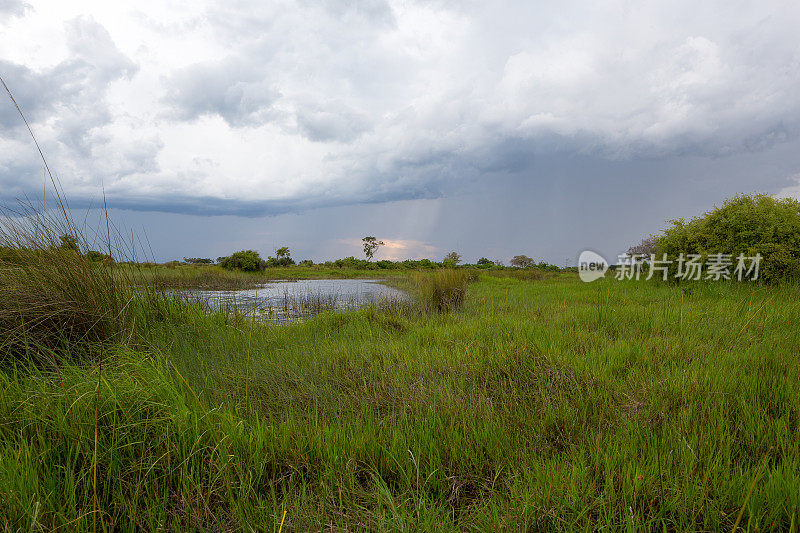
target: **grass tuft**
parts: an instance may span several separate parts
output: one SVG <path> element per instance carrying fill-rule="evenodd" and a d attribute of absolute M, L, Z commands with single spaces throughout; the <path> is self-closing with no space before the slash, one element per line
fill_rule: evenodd
<path fill-rule="evenodd" d="M 92 352 L 97 345 L 118 340 L 126 329 L 125 291 L 111 261 L 92 261 L 86 253 L 89 245 L 70 221 L 24 205 L 12 212 L 5 210 L 0 218 L 0 330 L 4 331 L 0 344 L 0 359 L 26 357 L 40 358 L 40 354 L 67 353 L 74 354 Z"/>
<path fill-rule="evenodd" d="M 468 282 L 473 278 L 469 273 L 455 270 L 443 270 L 430 273 L 417 273 L 414 277 L 414 283 L 420 307 L 423 311 L 441 313 L 460 310 L 465 302 Z"/>

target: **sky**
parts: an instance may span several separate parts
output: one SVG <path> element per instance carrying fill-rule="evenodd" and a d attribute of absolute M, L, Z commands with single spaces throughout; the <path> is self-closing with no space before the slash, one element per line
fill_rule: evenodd
<path fill-rule="evenodd" d="M 0 74 L 25 114 L 77 217 L 98 224 L 104 197 L 115 225 L 143 244 L 142 254 L 159 261 L 189 257 L 216 257 L 251 248 L 267 256 L 286 244 L 296 259 L 322 260 L 361 254 L 360 238 L 372 234 L 387 243 L 375 258 L 440 258 L 453 249 L 472 262 L 483 256 L 505 262 L 518 253 L 563 266 L 588 248 L 612 258 L 674 219 L 695 216 L 740 192 L 800 197 L 800 3 L 794 1 L 497 1 L 448 0 L 148 1 L 135 2 L 0 0 Z M 45 184 L 41 159 L 10 98 L 0 98 L 0 203 L 40 197 Z"/>

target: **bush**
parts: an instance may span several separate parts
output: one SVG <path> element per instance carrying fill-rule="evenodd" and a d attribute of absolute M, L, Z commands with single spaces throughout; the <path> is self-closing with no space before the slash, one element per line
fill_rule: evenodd
<path fill-rule="evenodd" d="M 388 260 L 380 260 L 375 263 L 375 265 L 380 269 L 395 269 L 399 267 L 400 266 L 396 263 L 392 261 Z"/>
<path fill-rule="evenodd" d="M 230 270 L 239 270 L 247 272 L 256 272 L 266 269 L 266 263 L 261 258 L 258 252 L 251 250 L 244 250 L 233 253 L 230 257 L 221 258 L 220 265 L 224 268 Z"/>
<path fill-rule="evenodd" d="M 443 270 L 428 274 L 418 273 L 414 279 L 421 309 L 428 312 L 446 312 L 458 310 L 462 307 L 466 297 L 467 284 L 471 279 L 470 274 L 463 271 Z"/>
<path fill-rule="evenodd" d="M 711 254 L 719 253 L 732 254 L 734 266 L 739 253 L 751 257 L 759 253 L 762 257 L 758 278 L 769 283 L 791 279 L 800 279 L 800 202 L 793 199 L 776 199 L 767 195 L 739 195 L 725 201 L 721 207 L 717 207 L 686 223 L 683 218 L 671 221 L 672 226 L 662 232 L 654 241 L 658 257 L 665 253 L 673 260 L 680 254 L 700 254 L 704 261 Z"/>
<path fill-rule="evenodd" d="M 412 269 L 433 269 L 438 267 L 438 264 L 434 262 L 429 259 L 423 259 L 419 260 L 405 260 L 400 264 L 403 268 Z"/>
<path fill-rule="evenodd" d="M 540 261 L 539 263 L 535 265 L 535 267 L 541 270 L 548 271 L 559 271 L 562 269 L 556 265 L 550 264 L 544 261 Z"/>
<path fill-rule="evenodd" d="M 89 250 L 86 254 L 87 258 L 91 261 L 97 263 L 102 262 L 109 263 L 113 263 L 115 259 L 111 256 L 94 250 Z"/>
<path fill-rule="evenodd" d="M 264 263 L 264 268 L 285 267 L 290 266 L 295 264 L 295 261 L 290 257 L 286 257 L 276 258 L 270 256 Z"/>
<path fill-rule="evenodd" d="M 213 264 L 213 260 L 209 258 L 188 258 L 184 257 L 183 259 L 185 263 L 192 264 L 197 264 L 208 265 Z"/>
<path fill-rule="evenodd" d="M 494 262 L 484 257 L 482 257 L 477 261 L 476 266 L 480 268 L 490 268 L 494 266 Z"/>
<path fill-rule="evenodd" d="M 285 267 L 290 266 L 295 264 L 295 262 L 291 257 L 290 249 L 287 247 L 281 247 L 276 250 L 276 257 L 269 257 L 266 262 L 266 267 Z"/>
<path fill-rule="evenodd" d="M 333 262 L 333 265 L 340 268 L 361 269 L 373 269 L 377 268 L 376 265 L 366 260 L 358 259 L 352 256 L 342 259 L 338 259 Z"/>

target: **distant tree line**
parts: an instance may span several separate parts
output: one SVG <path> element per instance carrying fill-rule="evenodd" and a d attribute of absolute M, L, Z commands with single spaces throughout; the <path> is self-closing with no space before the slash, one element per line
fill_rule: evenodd
<path fill-rule="evenodd" d="M 385 259 L 373 261 L 375 254 L 384 243 L 372 235 L 361 239 L 365 258 L 361 259 L 351 256 L 339 259 L 316 263 L 309 259 L 297 263 L 292 259 L 290 249 L 285 246 L 277 249 L 274 257 L 268 257 L 265 261 L 255 250 L 242 250 L 227 256 L 217 258 L 216 263 L 226 269 L 253 272 L 261 271 L 273 267 L 287 267 L 295 264 L 306 267 L 317 266 L 336 268 L 379 270 L 390 270 L 407 269 L 411 270 L 466 267 L 486 269 L 510 268 L 504 266 L 502 261 L 495 261 L 482 257 L 474 264 L 463 264 L 462 255 L 455 251 L 451 251 L 439 262 L 429 259 L 393 261 Z M 534 268 L 551 271 L 560 269 L 543 261 L 537 262 L 525 255 L 520 255 L 511 260 L 511 268 Z M 212 264 L 212 259 L 184 258 L 186 264 Z"/>
<path fill-rule="evenodd" d="M 188 264 L 212 264 L 215 262 L 210 258 L 189 258 L 183 257 L 183 261 Z"/>

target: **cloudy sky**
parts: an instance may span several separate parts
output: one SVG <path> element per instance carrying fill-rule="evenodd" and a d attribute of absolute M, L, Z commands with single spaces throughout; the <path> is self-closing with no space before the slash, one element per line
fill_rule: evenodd
<path fill-rule="evenodd" d="M 504 260 L 520 252 L 561 265 L 587 247 L 611 257 L 663 226 L 666 219 L 694 216 L 740 191 L 800 196 L 800 3 L 793 1 L 603 1 L 519 2 L 350 0 L 137 2 L 0 0 L 0 74 L 24 111 L 75 212 L 93 220 L 104 193 L 117 226 L 139 233 L 156 260 L 195 256 L 214 257 L 250 247 L 267 255 L 287 244 L 297 259 L 324 259 L 360 253 L 359 239 L 368 233 L 387 241 L 382 257 L 440 257 L 457 249 L 471 262 L 481 256 Z M 0 201 L 42 196 L 42 161 L 9 98 L 0 100 Z"/>

